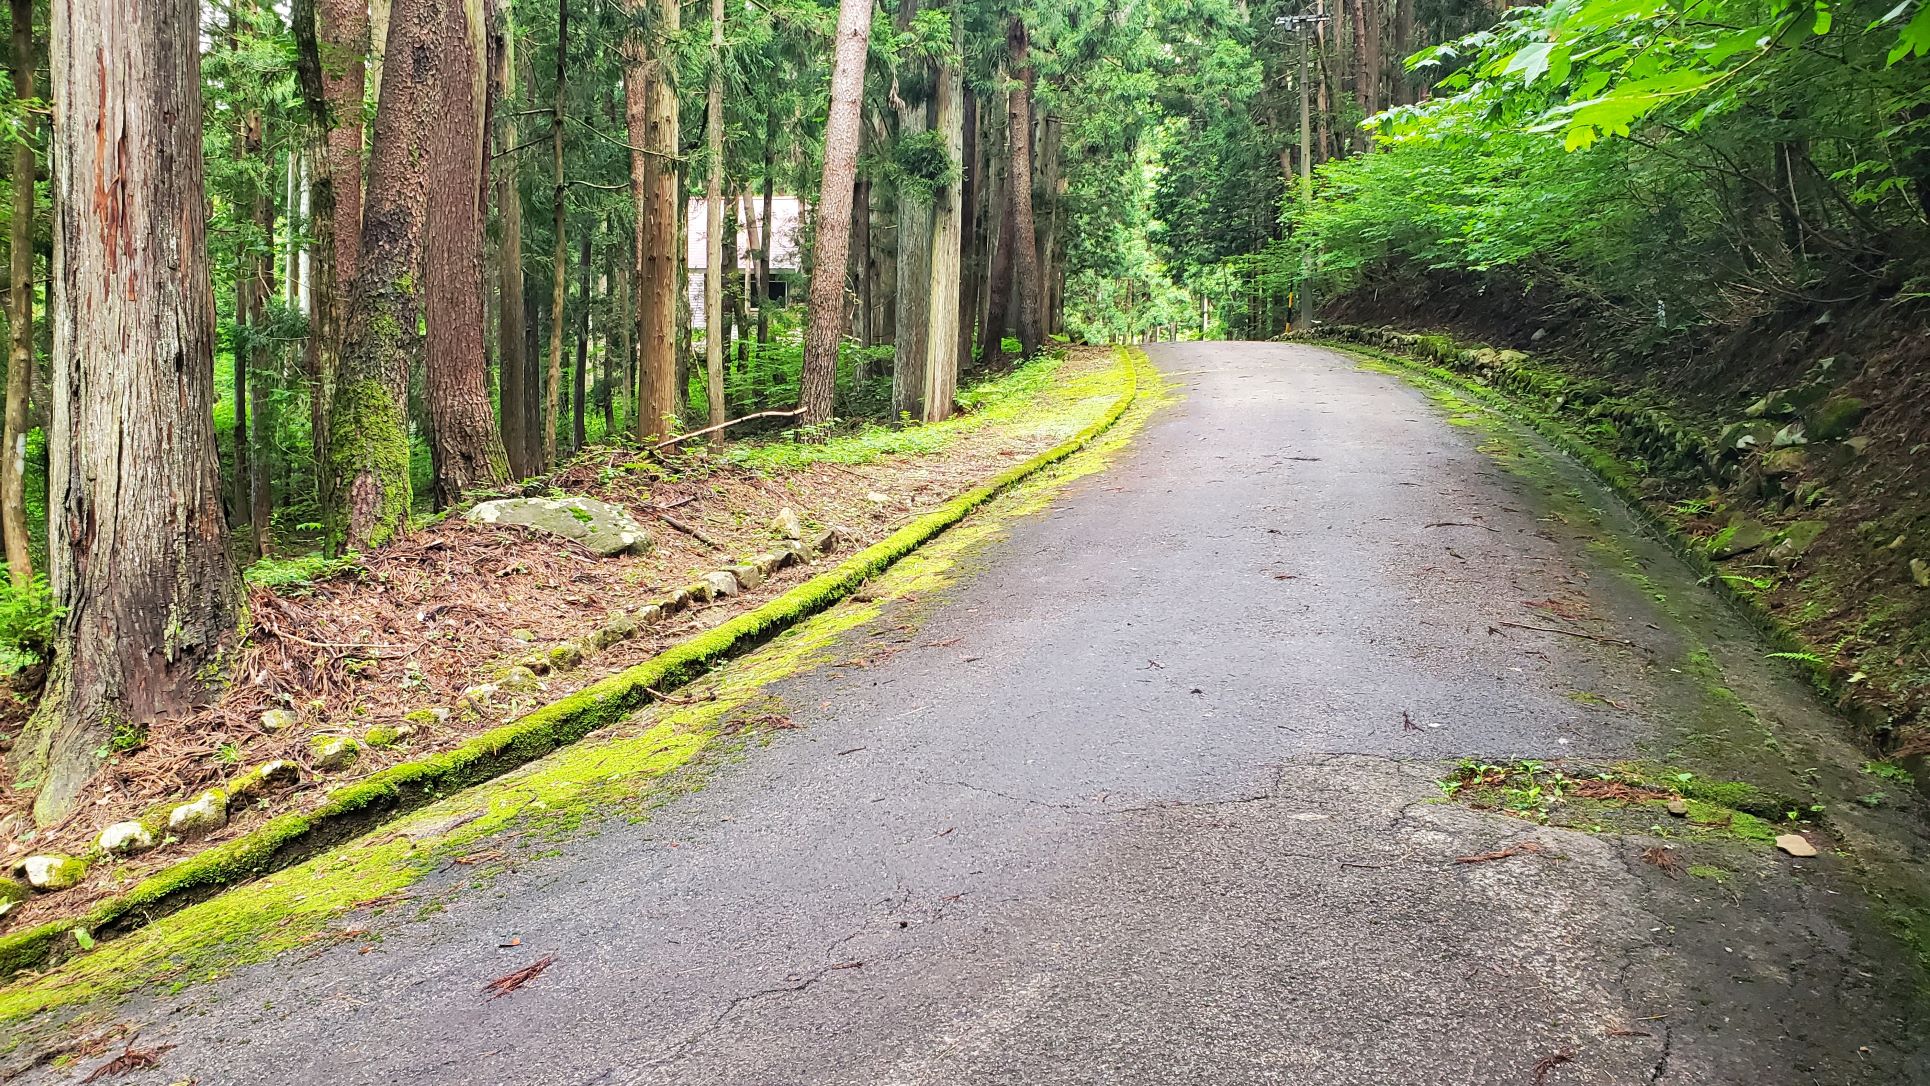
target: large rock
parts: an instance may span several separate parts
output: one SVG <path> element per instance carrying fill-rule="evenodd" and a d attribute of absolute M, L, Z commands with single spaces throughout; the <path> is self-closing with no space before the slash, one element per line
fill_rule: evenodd
<path fill-rule="evenodd" d="M 615 506 L 591 498 L 571 496 L 563 498 L 518 498 L 493 500 L 478 504 L 465 515 L 469 521 L 486 524 L 517 525 L 575 541 L 604 557 L 647 550 L 650 542 L 643 530 L 627 512 Z"/>
<path fill-rule="evenodd" d="M 152 849 L 157 843 L 154 833 L 139 821 L 124 821 L 109 826 L 100 834 L 97 843 L 102 850 L 111 854 L 130 855 Z"/>
<path fill-rule="evenodd" d="M 224 827 L 228 822 L 227 794 L 220 790 L 208 790 L 192 801 L 174 807 L 169 813 L 167 826 L 170 833 L 185 840 L 190 840 L 205 836 Z"/>

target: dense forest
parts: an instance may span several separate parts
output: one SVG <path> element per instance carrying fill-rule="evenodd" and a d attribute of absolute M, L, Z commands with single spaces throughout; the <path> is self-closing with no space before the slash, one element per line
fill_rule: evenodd
<path fill-rule="evenodd" d="M 226 648 L 246 622 L 244 572 L 381 548 L 420 519 L 558 470 L 585 450 L 624 445 L 665 457 L 759 433 L 810 442 L 857 422 L 932 423 L 954 412 L 959 383 L 1068 342 L 1282 334 L 1295 297 L 1547 294 L 1619 348 L 1649 351 L 1807 305 L 1923 298 L 1930 227 L 1930 4 L 1763 0 L 1571 0 L 1509 9 L 1465 0 L 1339 0 L 1323 3 L 1132 0 L 681 3 L 674 0 L 341 0 L 117 3 L 12 0 L 7 115 L 8 361 L 0 513 L 10 585 L 0 605 L 0 634 L 38 704 L 9 755 L 45 820 L 59 817 L 118 724 L 168 715 L 220 683 Z"/>

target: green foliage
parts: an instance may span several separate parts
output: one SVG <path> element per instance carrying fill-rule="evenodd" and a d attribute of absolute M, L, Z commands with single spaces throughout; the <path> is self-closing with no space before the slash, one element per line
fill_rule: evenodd
<path fill-rule="evenodd" d="M 352 553 L 333 558 L 317 551 L 305 555 L 283 558 L 263 558 L 244 570 L 244 579 L 249 585 L 267 588 L 285 596 L 306 595 L 317 584 L 340 574 L 360 569 L 359 556 Z"/>
<path fill-rule="evenodd" d="M 61 612 L 44 577 L 36 575 L 25 585 L 16 586 L 9 580 L 0 581 L 0 673 L 11 673 L 46 658 L 52 641 L 55 624 Z"/>

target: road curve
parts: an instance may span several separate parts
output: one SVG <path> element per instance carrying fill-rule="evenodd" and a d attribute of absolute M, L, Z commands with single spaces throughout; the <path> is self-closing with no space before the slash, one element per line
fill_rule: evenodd
<path fill-rule="evenodd" d="M 612 821 L 425 919 L 382 919 L 379 944 L 281 960 L 126 1009 L 146 1045 L 174 1044 L 160 1066 L 119 1082 L 398 1084 L 1400 1084 L 1879 1083 L 1930 1081 L 1905 955 L 1874 920 L 1845 863 L 1827 856 L 1804 865 L 1737 844 L 1725 879 L 1694 878 L 1641 863 L 1644 839 L 1564 831 L 1440 801 L 1435 781 L 1456 758 L 1694 756 L 1699 727 L 1680 710 L 1695 695 L 1673 661 L 1700 644 L 1783 746 L 1842 763 L 1832 722 L 1657 545 L 1641 538 L 1594 485 L 1525 435 L 1466 425 L 1399 380 L 1318 348 L 1258 344 L 1183 344 L 1150 349 L 1177 395 L 1113 462 L 978 549 L 956 584 L 918 605 L 916 636 L 865 668 L 818 667 L 777 685 L 798 728 L 716 770 L 703 790 L 658 809 L 648 822 Z M 508 999 L 481 1001 L 477 985 L 547 948 L 557 964 Z M 1587 612 L 1600 641 L 1528 630 L 1543 599 Z M 874 651 L 890 617 L 845 634 L 847 659 Z M 1543 849 L 1489 862 L 1459 862 L 1527 841 Z M 33 1074 L 73 1082 L 86 1067 Z"/>

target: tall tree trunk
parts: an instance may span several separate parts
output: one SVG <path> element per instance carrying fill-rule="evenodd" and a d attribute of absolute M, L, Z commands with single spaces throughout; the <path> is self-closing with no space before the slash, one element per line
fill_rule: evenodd
<path fill-rule="evenodd" d="M 875 266 L 872 256 L 872 243 L 870 225 L 873 185 L 869 178 L 860 177 L 855 183 L 851 255 L 856 264 L 856 272 L 859 316 L 856 333 L 861 346 L 872 347 L 878 342 L 876 317 L 873 310 Z M 866 356 L 860 355 L 857 377 L 861 385 L 869 382 L 869 364 Z"/>
<path fill-rule="evenodd" d="M 247 487 L 252 553 L 255 558 L 266 557 L 272 544 L 272 448 L 273 418 L 261 353 L 250 349 L 248 363 L 253 369 L 249 387 L 250 451 Z M 258 253 L 249 272 L 254 281 L 249 318 L 252 323 L 258 323 L 268 300 L 273 297 L 275 211 L 271 195 L 265 187 L 257 186 L 253 194 L 252 216 L 257 234 L 268 247 Z M 254 144 L 251 152 L 259 157 L 263 145 L 261 117 L 258 111 L 250 117 Z M 243 368 L 237 356 L 237 370 Z"/>
<path fill-rule="evenodd" d="M 56 226 L 49 514 L 49 548 L 53 593 L 63 611 L 56 623 L 54 664 L 46 695 L 16 744 L 17 782 L 36 785 L 35 819 L 48 826 L 70 813 L 100 763 L 93 753 L 121 726 L 139 728 L 186 712 L 210 693 L 208 679 L 240 617 L 240 586 L 229 554 L 212 417 L 214 317 L 206 245 L 198 5 L 191 0 L 155 0 L 133 6 L 105 0 L 58 0 L 52 11 L 53 167 Z"/>
<path fill-rule="evenodd" d="M 647 443 L 676 433 L 682 406 L 676 378 L 680 271 L 684 256 L 678 245 L 681 210 L 678 185 L 679 123 L 673 61 L 667 46 L 652 54 L 639 36 L 625 41 L 626 114 L 631 142 L 632 184 L 636 200 L 639 374 L 636 437 Z M 681 22 L 678 0 L 630 0 L 639 9 L 652 2 L 658 7 L 654 26 L 660 34 L 675 35 Z"/>
<path fill-rule="evenodd" d="M 1037 356 L 1042 343 L 1041 319 L 1042 289 L 1033 209 L 1031 135 L 1031 88 L 1033 73 L 1029 58 L 1029 39 L 1022 19 L 1012 19 L 1007 37 L 1014 77 L 1009 94 L 1008 129 L 1010 163 L 1009 180 L 1013 225 L 1013 251 L 1022 358 Z"/>
<path fill-rule="evenodd" d="M 0 536 L 11 581 L 17 587 L 30 583 L 34 573 L 26 516 L 24 478 L 29 414 L 36 360 L 33 340 L 34 280 L 33 225 L 36 201 L 38 115 L 23 114 L 11 150 L 10 280 L 7 307 L 9 334 L 4 430 L 4 454 L 0 454 Z M 33 0 L 10 0 L 12 22 L 11 63 L 14 92 L 22 101 L 36 97 L 37 58 L 33 30 Z"/>
<path fill-rule="evenodd" d="M 590 330 L 589 304 L 591 291 L 592 253 L 592 239 L 590 231 L 584 231 L 579 241 L 579 275 L 578 282 L 579 302 L 576 332 L 576 350 L 573 377 L 572 422 L 571 430 L 573 451 L 582 449 L 586 443 L 587 376 Z"/>
<path fill-rule="evenodd" d="M 852 201 L 861 123 L 865 63 L 871 25 L 871 0 L 841 0 L 834 47 L 834 60 L 824 146 L 824 163 L 821 181 L 800 394 L 804 424 L 821 425 L 831 420 L 834 407 L 836 368 L 842 327 Z"/>
<path fill-rule="evenodd" d="M 615 441 L 618 431 L 615 410 L 617 351 L 607 330 L 603 335 L 604 348 L 600 356 L 597 400 L 603 418 L 603 436 L 605 442 Z M 600 279 L 606 300 L 615 282 L 613 261 L 606 247 Z M 607 221 L 599 225 L 599 233 L 604 232 Z M 620 319 L 616 325 L 621 330 L 622 323 Z"/>
<path fill-rule="evenodd" d="M 390 12 L 385 55 L 411 58 L 411 63 L 384 65 L 376 115 L 357 269 L 351 288 L 346 334 L 330 423 L 330 455 L 343 544 L 350 550 L 367 551 L 405 530 L 411 499 L 408 378 L 425 353 L 420 324 L 422 304 L 417 284 L 430 175 L 422 150 L 438 110 L 437 99 L 446 80 L 447 21 L 442 10 L 451 0 L 396 0 Z"/>
<path fill-rule="evenodd" d="M 229 509 L 236 527 L 246 522 L 250 508 L 251 455 L 250 457 L 248 375 L 250 361 L 248 344 L 253 333 L 254 311 L 257 304 L 255 267 L 258 246 L 272 246 L 272 239 L 244 235 L 244 243 L 238 248 L 234 270 L 235 294 L 235 315 L 231 345 L 233 421 L 230 437 L 232 469 Z M 245 159 L 258 159 L 262 142 L 260 110 L 248 110 L 237 118 L 234 139 Z M 254 223 L 255 190 L 262 184 L 250 173 L 244 175 L 240 202 L 247 222 Z M 227 41 L 229 53 L 239 56 L 241 22 L 247 7 L 238 7 L 229 27 Z M 261 163 L 254 167 L 266 172 Z"/>
<path fill-rule="evenodd" d="M 484 149 L 488 99 L 487 70 L 488 32 L 482 0 L 442 0 L 442 79 L 436 113 L 427 135 L 428 204 L 426 210 L 424 280 L 427 322 L 424 386 L 430 414 L 435 466 L 435 504 L 440 508 L 454 507 L 470 492 L 498 488 L 509 480 L 507 454 L 496 425 L 489 394 L 483 304 L 485 290 L 484 227 L 488 195 Z"/>
<path fill-rule="evenodd" d="M 976 267 L 983 250 L 980 237 L 982 218 L 979 208 L 982 200 L 984 170 L 980 158 L 978 98 L 967 83 L 963 88 L 962 147 L 960 161 L 962 170 L 959 305 L 958 329 L 954 376 L 957 367 L 969 364 L 973 351 L 974 330 L 978 315 L 981 278 Z"/>
<path fill-rule="evenodd" d="M 1405 68 L 1406 59 L 1413 50 L 1413 41 L 1415 25 L 1415 0 L 1395 0 L 1395 13 L 1392 33 L 1395 62 L 1391 67 L 1390 74 L 1393 104 L 1411 104 L 1416 101 L 1412 78 Z"/>
<path fill-rule="evenodd" d="M 1005 169 L 995 174 L 993 192 L 990 198 L 988 232 L 994 242 L 988 266 L 986 285 L 987 302 L 980 336 L 980 359 L 983 364 L 994 365 L 1003 360 L 1004 336 L 1010 322 L 1014 240 L 1014 227 L 1010 157 L 1008 150 Z M 1005 138 L 1012 139 L 1009 127 Z"/>
<path fill-rule="evenodd" d="M 900 182 L 897 187 L 896 277 L 891 410 L 893 417 L 922 417 L 931 317 L 932 253 L 935 192 Z M 897 88 L 906 100 L 897 102 L 897 140 L 902 143 L 932 130 L 928 83 L 931 73 L 928 64 L 912 60 L 903 66 Z M 901 0 L 896 24 L 903 33 L 917 15 L 918 0 Z"/>
<path fill-rule="evenodd" d="M 1364 116 L 1373 116 L 1379 109 L 1379 57 L 1380 47 L 1379 10 L 1374 0 L 1348 0 L 1353 26 L 1354 67 L 1353 80 L 1356 103 L 1362 110 Z M 1367 148 L 1370 138 L 1367 130 L 1356 128 L 1356 138 L 1362 151 Z"/>
<path fill-rule="evenodd" d="M 949 417 L 956 390 L 959 353 L 960 293 L 965 174 L 964 91 L 962 63 L 964 10 L 959 2 L 952 6 L 953 58 L 936 74 L 934 130 L 944 139 L 947 157 L 956 170 L 952 181 L 934 193 L 928 288 L 929 327 L 920 398 L 923 422 L 934 422 Z"/>
<path fill-rule="evenodd" d="M 318 30 L 322 96 L 326 105 L 324 186 L 315 203 L 324 222 L 327 276 L 320 324 L 324 333 L 311 382 L 311 430 L 317 467 L 329 463 L 330 406 L 345 339 L 349 289 L 358 271 L 362 236 L 364 123 L 368 55 L 371 47 L 371 18 L 365 0 L 314 0 L 319 9 Z M 324 509 L 334 507 L 331 472 L 318 470 L 321 483 L 319 499 Z"/>
<path fill-rule="evenodd" d="M 547 377 L 541 443 L 543 468 L 547 469 L 556 466 L 566 298 L 567 294 L 566 181 L 564 173 L 564 128 L 567 106 L 568 0 L 558 0 L 557 33 L 551 129 L 553 179 L 552 198 L 552 287 Z"/>
<path fill-rule="evenodd" d="M 759 217 L 760 225 L 756 263 L 757 292 L 755 304 L 758 310 L 757 341 L 761 346 L 769 342 L 770 293 L 771 273 L 770 255 L 773 229 L 777 126 L 777 115 L 774 106 L 767 106 L 763 153 L 763 172 L 761 182 L 762 209 Z"/>
<path fill-rule="evenodd" d="M 518 132 L 515 110 L 503 110 L 497 124 L 496 158 L 492 166 L 499 232 L 498 275 L 499 427 L 511 476 L 525 479 L 540 470 L 530 453 L 526 396 L 528 355 L 526 349 L 524 287 L 522 263 L 522 202 L 518 179 Z M 503 3 L 504 20 L 501 26 L 500 47 L 494 51 L 492 65 L 501 97 L 506 97 L 516 67 L 514 55 L 515 32 L 508 20 L 509 6 Z"/>
<path fill-rule="evenodd" d="M 723 230 L 724 112 L 723 108 L 724 0 L 710 0 L 710 65 L 707 105 L 706 133 L 708 152 L 706 200 L 705 339 L 708 424 L 716 428 L 726 421 L 724 389 L 724 342 L 727 325 L 723 308 Z M 711 434 L 711 443 L 722 443 L 725 435 L 720 428 Z"/>
<path fill-rule="evenodd" d="M 1048 113 L 1038 121 L 1040 131 L 1038 171 L 1040 175 L 1040 190 L 1046 202 L 1046 224 L 1038 239 L 1039 259 L 1039 289 L 1041 293 L 1041 332 L 1043 337 L 1059 332 L 1056 286 L 1059 274 L 1058 249 L 1060 214 L 1063 203 L 1060 189 L 1063 182 L 1062 161 L 1062 125 L 1059 118 Z"/>

